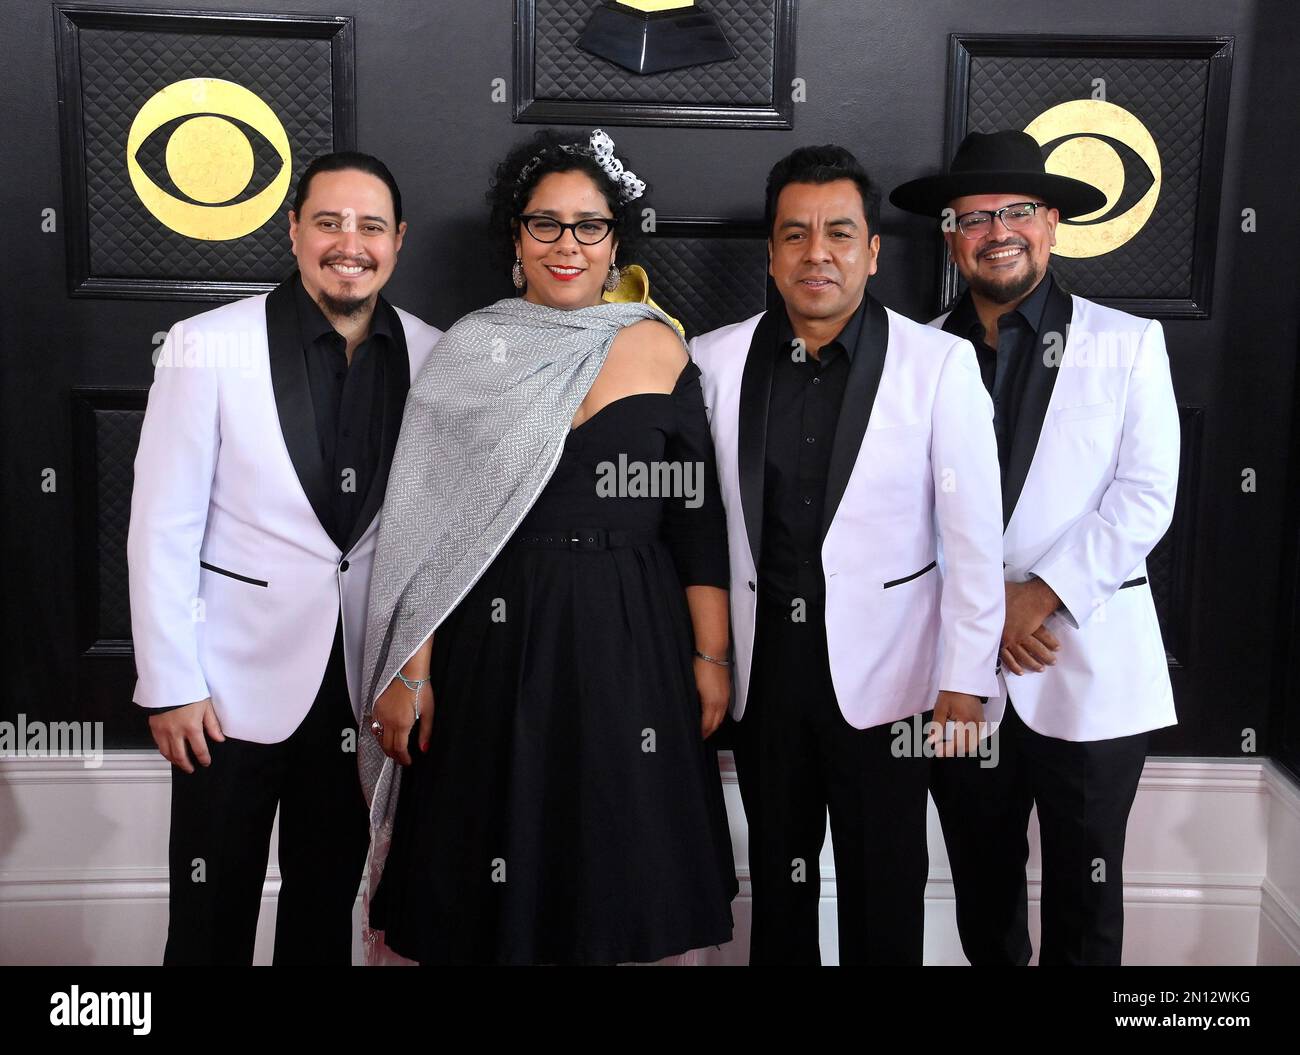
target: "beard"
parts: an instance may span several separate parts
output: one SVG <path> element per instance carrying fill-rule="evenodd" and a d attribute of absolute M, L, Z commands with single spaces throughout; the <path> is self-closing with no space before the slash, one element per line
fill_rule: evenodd
<path fill-rule="evenodd" d="M 372 297 L 335 297 L 323 288 L 320 292 L 320 304 L 327 317 L 346 318 L 353 318 L 364 313 L 371 304 Z"/>
<path fill-rule="evenodd" d="M 375 299 L 374 295 L 360 296 L 336 296 L 330 293 L 328 289 L 322 288 L 319 295 L 319 304 L 327 316 L 342 318 L 354 318 L 372 307 Z M 334 263 L 359 265 L 364 267 L 373 268 L 374 264 L 368 257 L 358 258 L 336 257 L 323 262 L 327 266 Z"/>
<path fill-rule="evenodd" d="M 1044 271 L 1028 255 L 1028 248 L 1025 246 L 1027 266 L 1021 274 L 1000 281 L 986 278 L 976 272 L 966 280 L 973 292 L 996 304 L 1005 304 L 1020 300 L 1032 290 L 1043 277 Z M 1001 245 L 990 250 L 995 251 L 999 248 L 1009 248 Z"/>

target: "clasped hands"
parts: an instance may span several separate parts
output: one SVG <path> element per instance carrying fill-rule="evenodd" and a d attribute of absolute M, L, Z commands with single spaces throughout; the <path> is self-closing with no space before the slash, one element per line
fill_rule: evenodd
<path fill-rule="evenodd" d="M 1060 642 L 1045 626 L 1045 620 L 1060 607 L 1060 599 L 1047 583 L 1036 577 L 1024 582 L 1005 582 L 1005 618 L 1001 646 L 1001 660 L 1006 669 L 1016 675 L 1024 675 L 1026 671 L 1039 672 L 1055 663 L 1054 653 L 1060 649 Z"/>
<path fill-rule="evenodd" d="M 1045 621 L 1060 605 L 1059 597 L 1042 579 L 1032 578 L 1026 582 L 1005 582 L 1006 612 L 1000 652 L 1004 667 L 1013 674 L 1022 675 L 1027 671 L 1038 672 L 1055 663 L 1054 653 L 1060 649 L 1060 642 L 1044 625 Z M 959 757 L 975 753 L 979 739 L 984 733 L 983 708 L 978 696 L 941 690 L 936 702 L 930 736 L 930 746 L 938 757 Z M 951 736 L 944 737 L 949 723 L 953 723 Z"/>

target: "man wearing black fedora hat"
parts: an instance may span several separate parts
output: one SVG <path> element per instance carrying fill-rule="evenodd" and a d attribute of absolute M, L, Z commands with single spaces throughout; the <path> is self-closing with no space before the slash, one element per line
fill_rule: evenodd
<path fill-rule="evenodd" d="M 1108 204 L 1105 193 L 1087 183 L 1047 172 L 1039 144 L 1023 131 L 968 135 L 946 173 L 904 183 L 889 198 L 898 208 L 941 219 L 945 242 L 968 289 L 933 325 L 973 342 L 992 401 L 1002 477 L 1006 613 L 1001 645 L 1000 698 L 989 698 L 985 715 L 1000 741 L 992 768 L 971 756 L 932 769 L 932 782 L 952 869 L 962 947 L 973 964 L 1028 964 L 1031 954 L 1026 873 L 1029 811 L 1037 807 L 1042 853 L 1040 964 L 1119 964 L 1123 932 L 1123 856 L 1127 822 L 1145 760 L 1148 732 L 1176 722 L 1172 692 L 1145 561 L 1171 522 L 1178 468 L 1179 424 L 1161 325 L 1068 294 L 1050 272 L 1049 259 L 1059 221 L 1092 214 Z"/>

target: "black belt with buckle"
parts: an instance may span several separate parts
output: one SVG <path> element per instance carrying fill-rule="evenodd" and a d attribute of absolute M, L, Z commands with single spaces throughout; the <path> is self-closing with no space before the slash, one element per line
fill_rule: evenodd
<path fill-rule="evenodd" d="M 601 550 L 649 544 L 657 540 L 660 533 L 656 530 L 643 529 L 635 530 L 610 530 L 603 528 L 584 528 L 580 529 L 518 533 L 510 539 L 508 545 L 526 548 L 581 550 Z"/>

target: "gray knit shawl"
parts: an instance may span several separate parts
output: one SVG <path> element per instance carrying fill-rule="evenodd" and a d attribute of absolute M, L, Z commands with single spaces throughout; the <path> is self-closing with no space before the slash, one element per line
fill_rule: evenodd
<path fill-rule="evenodd" d="M 372 837 L 369 894 L 376 890 L 391 834 L 401 767 L 386 757 L 369 728 L 373 703 L 417 648 L 460 602 L 497 555 L 537 499 L 558 464 L 573 417 L 595 379 L 620 328 L 644 319 L 670 320 L 659 309 L 640 303 L 607 303 L 565 311 L 510 297 L 465 316 L 443 335 L 412 384 L 388 480 L 370 586 L 362 684 L 365 692 L 358 763 L 369 808 Z"/>

